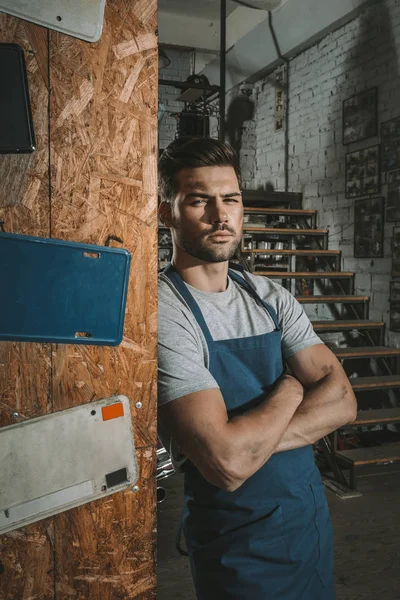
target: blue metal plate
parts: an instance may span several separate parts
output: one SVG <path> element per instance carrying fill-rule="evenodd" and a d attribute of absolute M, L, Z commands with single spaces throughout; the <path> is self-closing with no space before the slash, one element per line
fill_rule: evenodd
<path fill-rule="evenodd" d="M 45 342 L 117 346 L 122 340 L 128 281 L 131 256 L 127 250 L 12 234 L 0 233 L 0 340 L 17 341 Z"/>

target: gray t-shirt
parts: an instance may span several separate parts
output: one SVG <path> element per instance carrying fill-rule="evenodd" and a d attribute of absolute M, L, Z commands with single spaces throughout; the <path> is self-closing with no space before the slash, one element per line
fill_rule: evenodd
<path fill-rule="evenodd" d="M 202 331 L 185 301 L 164 274 L 159 275 L 158 372 L 158 404 L 162 405 L 193 392 L 219 387 L 209 370 L 209 358 L 207 344 Z M 214 340 L 233 339 L 261 335 L 275 330 L 274 324 L 267 310 L 237 283 L 228 277 L 228 285 L 226 291 L 214 293 L 202 291 L 186 285 L 199 306 L 207 325 Z M 309 320 L 302 307 L 290 293 L 280 285 L 265 277 L 244 272 L 244 276 L 263 300 L 273 307 L 278 317 L 282 334 L 282 353 L 285 360 L 305 348 L 323 342 L 315 333 Z"/>

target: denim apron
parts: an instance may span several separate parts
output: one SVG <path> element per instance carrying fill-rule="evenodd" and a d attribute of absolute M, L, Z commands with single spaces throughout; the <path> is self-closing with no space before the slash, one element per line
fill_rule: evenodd
<path fill-rule="evenodd" d="M 183 526 L 198 600 L 335 600 L 335 593 L 333 583 L 333 538 L 328 508 L 320 475 L 314 460 L 312 445 L 297 449 L 275 454 L 235 492 L 227 492 L 207 482 L 190 460 L 185 463 L 185 490 Z M 240 414 L 258 405 L 273 387 L 283 371 L 280 328 L 278 318 L 273 308 L 263 301 L 243 277 L 236 272 L 237 266 L 232 264 L 228 276 L 243 287 L 268 312 L 275 326 L 274 332 L 252 337 L 214 341 L 198 305 L 180 276 L 171 264 L 163 271 L 187 303 L 202 330 L 207 343 L 210 359 L 209 369 L 220 387 L 229 417 Z"/>

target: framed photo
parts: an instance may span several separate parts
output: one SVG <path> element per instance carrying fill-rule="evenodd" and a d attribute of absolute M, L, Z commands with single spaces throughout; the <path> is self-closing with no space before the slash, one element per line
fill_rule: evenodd
<path fill-rule="evenodd" d="M 396 332 L 400 332 L 400 281 L 392 281 L 390 288 L 390 330 Z"/>
<path fill-rule="evenodd" d="M 378 135 L 378 113 L 377 109 L 378 93 L 378 88 L 375 87 L 362 92 L 343 101 L 343 144 L 345 145 Z"/>
<path fill-rule="evenodd" d="M 400 169 L 400 117 L 382 123 L 381 128 L 381 170 L 384 172 Z"/>
<path fill-rule="evenodd" d="M 392 278 L 400 277 L 400 228 L 393 228 L 392 249 Z"/>
<path fill-rule="evenodd" d="M 363 196 L 371 196 L 380 193 L 380 179 L 379 156 L 379 145 L 346 154 L 346 165 L 345 198 L 353 198 Z"/>
<path fill-rule="evenodd" d="M 397 170 L 388 172 L 388 183 L 387 200 L 386 221 L 395 221 L 400 220 L 400 170 Z"/>
<path fill-rule="evenodd" d="M 354 246 L 354 256 L 357 258 L 376 258 L 383 257 L 384 217 L 384 198 L 376 198 L 372 199 L 358 200 L 355 203 Z"/>

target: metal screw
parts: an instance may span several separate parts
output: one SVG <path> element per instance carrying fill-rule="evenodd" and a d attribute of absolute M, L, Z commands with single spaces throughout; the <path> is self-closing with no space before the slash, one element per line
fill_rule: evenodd
<path fill-rule="evenodd" d="M 132 487 L 132 491 L 136 493 L 137 492 L 139 491 L 139 486 L 136 485 Z"/>
<path fill-rule="evenodd" d="M 136 403 L 136 408 L 138 409 L 142 408 L 142 404 L 140 401 Z"/>
<path fill-rule="evenodd" d="M 19 418 L 19 413 L 17 412 L 13 412 L 12 416 L 15 420 Z"/>

